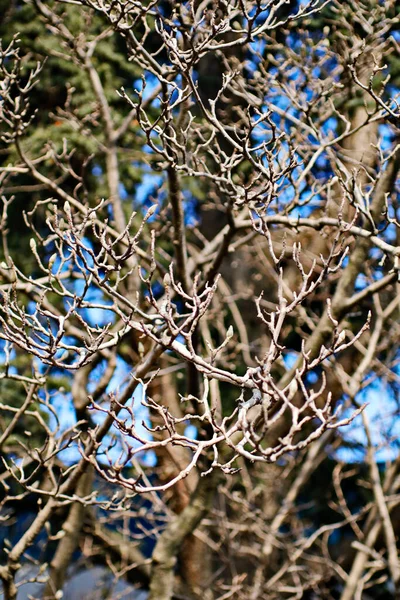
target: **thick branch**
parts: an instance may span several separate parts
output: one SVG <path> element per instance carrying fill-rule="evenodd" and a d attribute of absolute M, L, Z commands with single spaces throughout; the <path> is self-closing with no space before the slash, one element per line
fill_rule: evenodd
<path fill-rule="evenodd" d="M 215 470 L 209 475 L 201 478 L 187 507 L 167 527 L 159 538 L 153 553 L 149 600 L 172 600 L 174 589 L 174 570 L 178 554 L 186 537 L 193 532 L 210 509 L 220 477 L 219 471 Z"/>

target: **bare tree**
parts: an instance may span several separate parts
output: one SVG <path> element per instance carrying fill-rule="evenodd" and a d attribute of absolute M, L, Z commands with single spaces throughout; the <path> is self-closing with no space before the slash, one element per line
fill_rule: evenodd
<path fill-rule="evenodd" d="M 325 2 L 245 1 L 138 2 L 134 0 L 33 0 L 26 4 L 42 32 L 39 46 L 10 31 L 1 48 L 0 164 L 2 256 L 0 284 L 2 517 L 7 530 L 0 573 L 5 599 L 14 600 L 27 581 L 40 583 L 40 598 L 60 598 L 74 557 L 83 565 L 104 564 L 115 581 L 124 580 L 148 592 L 149 600 L 180 598 L 368 598 L 385 590 L 395 595 L 400 577 L 397 543 L 399 456 L 394 442 L 398 391 L 399 235 L 397 178 L 400 162 L 397 66 L 399 11 L 394 1 Z M 371 422 L 365 409 L 370 389 L 380 389 L 380 415 L 391 413 L 389 425 Z M 347 427 L 357 432 L 362 460 L 343 460 Z M 12 528 L 28 505 L 32 518 L 15 532 Z M 17 9 L 9 3 L 8 22 L 17 21 Z M 119 72 L 130 69 L 132 79 L 121 84 Z M 28 238 L 30 257 L 18 253 Z"/>

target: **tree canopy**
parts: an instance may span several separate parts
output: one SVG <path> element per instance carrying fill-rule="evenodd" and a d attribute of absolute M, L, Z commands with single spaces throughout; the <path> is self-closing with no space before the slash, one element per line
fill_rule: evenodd
<path fill-rule="evenodd" d="M 0 0 L 0 191 L 2 211 L 0 221 L 0 473 L 3 534 L 1 577 L 4 599 L 60 598 L 79 571 L 93 576 L 93 598 L 144 597 L 153 600 L 188 599 L 393 598 L 399 584 L 399 330 L 400 7 L 395 1 L 191 0 L 187 2 L 119 0 Z M 102 565 L 103 584 L 93 575 L 95 566 Z"/>

